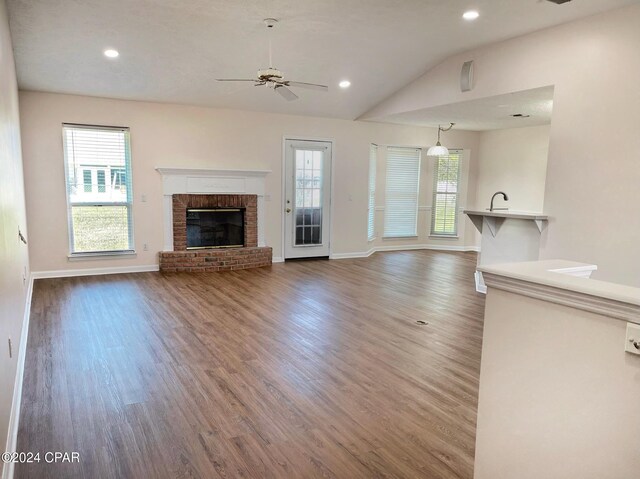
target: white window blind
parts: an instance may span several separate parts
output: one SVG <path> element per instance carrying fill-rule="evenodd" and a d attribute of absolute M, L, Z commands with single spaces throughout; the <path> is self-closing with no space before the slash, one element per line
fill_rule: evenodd
<path fill-rule="evenodd" d="M 417 235 L 418 196 L 420 171 L 420 149 L 408 148 L 388 147 L 387 152 L 386 189 L 384 232 L 384 237 L 405 237 Z"/>
<path fill-rule="evenodd" d="M 86 253 L 125 252 L 133 250 L 132 201 L 131 172 L 129 130 L 125 128 L 103 127 L 63 124 L 63 134 L 70 243 L 70 254 Z"/>
<path fill-rule="evenodd" d="M 368 210 L 368 240 L 370 241 L 374 239 L 375 235 L 375 209 L 376 187 L 376 178 L 377 156 L 378 149 L 377 145 L 371 144 L 370 148 L 369 165 L 369 187 Z"/>
<path fill-rule="evenodd" d="M 435 173 L 434 192 L 432 214 L 431 235 L 440 236 L 457 236 L 459 179 L 460 177 L 460 166 L 461 150 L 449 150 L 449 156 L 441 156 L 436 159 L 435 168 Z"/>

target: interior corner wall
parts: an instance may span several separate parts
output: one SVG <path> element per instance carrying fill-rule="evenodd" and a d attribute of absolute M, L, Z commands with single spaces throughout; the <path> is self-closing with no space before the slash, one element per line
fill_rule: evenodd
<path fill-rule="evenodd" d="M 391 115 L 413 110 L 547 86 L 554 85 L 554 106 L 551 126 L 545 191 L 544 212 L 551 217 L 542 239 L 541 259 L 560 258 L 597 264 L 599 268 L 593 277 L 599 279 L 640 287 L 640 249 L 637 244 L 640 233 L 638 186 L 640 182 L 640 87 L 640 56 L 637 49 L 640 44 L 640 4 L 629 6 L 470 51 L 451 57 L 361 117 L 381 121 Z M 475 84 L 472 91 L 462 94 L 459 89 L 460 67 L 469 59 L 475 63 Z"/>
<path fill-rule="evenodd" d="M 8 440 L 2 451 L 9 450 L 11 441 L 8 435 L 10 424 L 18 357 L 21 346 L 21 337 L 29 284 L 29 267 L 27 246 L 19 240 L 18 229 L 27 238 L 22 160 L 21 155 L 17 83 L 6 6 L 4 0 L 0 0 L 0 251 L 0 385 L 0 432 Z M 9 357 L 8 340 L 12 341 L 12 358 Z"/>
<path fill-rule="evenodd" d="M 496 206 L 504 206 L 517 211 L 542 212 L 544 204 L 550 125 L 536 126 L 487 131 L 481 132 L 477 157 L 477 188 L 474 204 L 475 209 L 483 209 L 489 207 L 492 195 L 498 191 L 504 191 L 509 197 L 508 202 L 504 202 L 500 196 L 496 200 Z"/>
<path fill-rule="evenodd" d="M 370 248 L 367 237 L 368 177 L 370 143 L 397 145 L 428 145 L 436 136 L 436 129 L 418 127 L 188 106 L 26 91 L 20 93 L 20 99 L 27 207 L 31 242 L 31 264 L 34 272 L 63 272 L 68 270 L 149 266 L 158 264 L 158 252 L 163 249 L 162 179 L 155 167 L 175 167 L 272 170 L 266 177 L 265 236 L 267 245 L 273 247 L 275 258 L 282 257 L 282 222 L 284 209 L 282 191 L 283 137 L 334 140 L 333 156 L 334 182 L 333 187 L 332 254 L 337 256 L 364 255 Z M 61 128 L 63 122 L 98 125 L 114 125 L 130 127 L 132 158 L 134 239 L 137 253 L 134 257 L 69 261 L 68 229 Z M 477 147 L 477 133 L 459 131 L 448 134 L 447 140 L 458 147 L 473 150 Z"/>

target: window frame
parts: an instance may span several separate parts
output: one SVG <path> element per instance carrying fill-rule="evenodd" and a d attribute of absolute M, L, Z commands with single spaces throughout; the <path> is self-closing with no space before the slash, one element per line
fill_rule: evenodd
<path fill-rule="evenodd" d="M 131 156 L 130 129 L 126 127 L 66 123 L 62 123 L 62 141 L 64 162 L 65 194 L 67 206 L 67 218 L 69 249 L 68 257 L 70 260 L 88 257 L 123 256 L 136 254 L 134 232 L 133 205 L 132 165 Z M 126 178 L 128 179 L 127 200 L 123 202 L 119 201 L 105 201 L 75 202 L 71 200 L 71 185 L 69 184 L 72 179 L 69 174 L 69 159 L 67 153 L 67 138 L 66 129 L 83 129 L 97 131 L 120 131 L 124 133 L 125 163 L 124 167 Z M 105 206 L 123 206 L 127 208 L 127 218 L 128 248 L 115 250 L 83 251 L 74 251 L 74 236 L 72 206 L 100 207 Z M 107 180 L 111 178 L 111 167 L 84 166 L 78 170 L 82 170 L 82 188 L 86 193 L 85 171 L 91 171 L 92 184 L 90 193 L 94 193 L 93 178 L 98 176 L 98 169 L 103 171 L 105 182 L 103 186 L 106 190 Z M 99 190 L 98 182 L 96 181 L 95 189 Z M 121 166 L 113 169 L 123 169 Z"/>
<path fill-rule="evenodd" d="M 377 165 L 378 149 L 378 145 L 371 143 L 369 153 L 368 200 L 367 223 L 367 237 L 369 242 L 376 240 L 375 223 L 376 197 Z"/>
<path fill-rule="evenodd" d="M 418 233 L 419 203 L 422 163 L 422 157 L 423 153 L 421 148 L 411 147 L 404 147 L 388 146 L 386 152 L 385 192 L 385 217 L 383 229 L 383 239 L 397 239 L 418 238 Z M 413 231 L 407 234 L 392 233 L 387 231 L 389 212 L 389 201 L 392 196 L 389 190 L 389 171 L 390 159 L 389 150 L 405 150 L 417 152 L 416 192 L 415 190 L 415 215 L 413 225 Z"/>
<path fill-rule="evenodd" d="M 459 238 L 459 204 L 462 173 L 463 149 L 449 149 L 449 154 L 447 158 L 453 153 L 458 157 L 458 167 L 456 183 L 456 193 L 438 192 L 438 174 L 441 156 L 436 157 L 434 168 L 434 176 L 432 202 L 430 228 L 429 236 L 440 238 Z M 455 195 L 454 222 L 454 231 L 443 233 L 435 231 L 436 219 L 436 208 L 438 195 L 444 195 L 451 196 Z"/>

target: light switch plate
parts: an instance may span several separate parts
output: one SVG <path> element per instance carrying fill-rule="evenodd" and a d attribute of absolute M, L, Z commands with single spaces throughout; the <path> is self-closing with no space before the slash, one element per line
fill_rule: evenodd
<path fill-rule="evenodd" d="M 640 355 L 640 347 L 635 347 L 640 345 L 640 325 L 632 323 L 627 323 L 626 335 L 625 346 L 625 351 L 632 354 Z"/>

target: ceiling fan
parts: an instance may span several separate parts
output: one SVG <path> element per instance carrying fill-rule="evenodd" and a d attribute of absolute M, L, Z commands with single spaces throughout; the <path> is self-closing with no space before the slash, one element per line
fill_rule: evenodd
<path fill-rule="evenodd" d="M 304 88 L 324 92 L 328 92 L 328 86 L 319 84 L 300 82 L 285 80 L 281 71 L 271 66 L 269 68 L 258 70 L 257 79 L 217 79 L 217 81 L 226 82 L 253 82 L 255 86 L 265 86 L 272 88 L 288 101 L 292 101 L 299 98 L 289 87 Z M 273 28 L 278 21 L 272 18 L 268 18 L 263 21 L 269 30 Z M 272 56 L 271 37 L 269 34 L 269 66 L 272 65 Z"/>

